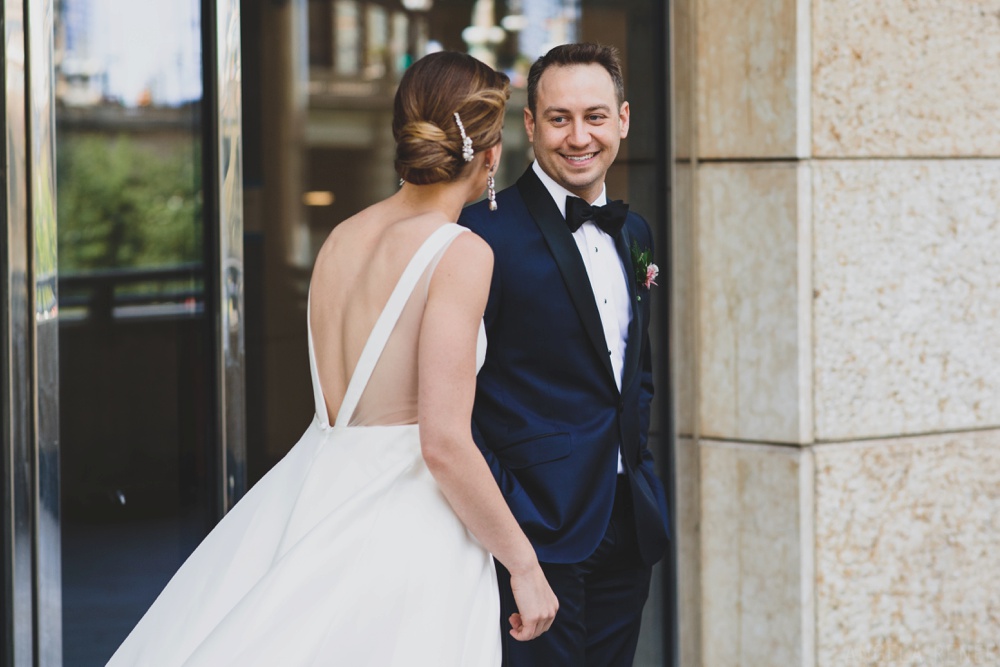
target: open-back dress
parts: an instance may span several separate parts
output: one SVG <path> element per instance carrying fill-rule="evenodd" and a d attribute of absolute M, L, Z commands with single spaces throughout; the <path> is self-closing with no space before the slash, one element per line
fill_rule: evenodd
<path fill-rule="evenodd" d="M 422 459 L 416 411 L 417 349 L 428 284 L 439 259 L 464 228 L 447 223 L 429 235 L 411 259 L 374 326 L 354 370 L 335 421 L 331 425 L 318 373 L 310 325 L 309 352 L 316 416 L 296 445 L 217 525 L 182 566 L 112 658 L 111 666 L 219 666 L 494 667 L 500 664 L 499 604 L 494 566 L 491 557 L 457 518 Z M 480 327 L 476 367 L 481 367 L 485 353 L 485 332 Z"/>

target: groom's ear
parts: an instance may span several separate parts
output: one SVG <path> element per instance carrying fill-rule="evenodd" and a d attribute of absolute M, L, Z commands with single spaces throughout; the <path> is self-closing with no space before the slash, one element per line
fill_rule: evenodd
<path fill-rule="evenodd" d="M 533 143 L 533 137 L 535 122 L 533 115 L 529 107 L 524 107 L 524 125 L 529 143 Z"/>
<path fill-rule="evenodd" d="M 622 103 L 619 112 L 619 116 L 620 138 L 623 139 L 627 137 L 630 124 L 630 110 L 629 103 L 626 101 Z"/>

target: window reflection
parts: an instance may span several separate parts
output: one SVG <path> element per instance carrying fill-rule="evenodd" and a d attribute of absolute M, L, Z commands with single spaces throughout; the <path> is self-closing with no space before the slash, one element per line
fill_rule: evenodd
<path fill-rule="evenodd" d="M 201 97 L 200 3 L 191 1 L 123 3 L 112 0 L 62 0 L 58 5 L 57 43 L 56 47 L 57 101 L 68 106 L 92 106 L 113 104 L 126 108 L 149 106 L 164 107 L 178 106 Z"/>
<path fill-rule="evenodd" d="M 203 221 L 202 147 L 201 2 L 189 0 L 148 0 L 137 4 L 108 0 L 62 0 L 55 4 L 55 42 L 60 328 L 60 394 L 64 665 L 103 665 L 215 518 L 212 438 L 211 325 L 205 309 L 206 230 Z"/>

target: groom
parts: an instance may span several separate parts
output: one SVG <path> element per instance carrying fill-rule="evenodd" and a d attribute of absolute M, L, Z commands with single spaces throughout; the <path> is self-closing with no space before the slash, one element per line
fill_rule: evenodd
<path fill-rule="evenodd" d="M 488 341 L 486 361 L 478 376 L 472 431 L 511 508 L 533 545 L 561 605 L 553 627 L 539 638 L 522 644 L 509 637 L 508 617 L 516 611 L 508 574 L 498 562 L 505 667 L 631 666 L 637 644 L 642 610 L 649 591 L 651 567 L 664 554 L 668 541 L 666 503 L 647 443 L 653 387 L 648 333 L 650 295 L 645 273 L 653 248 L 648 224 L 619 201 L 606 204 L 605 177 L 629 128 L 629 104 L 624 99 L 622 70 L 615 49 L 588 43 L 555 47 L 531 66 L 524 122 L 536 159 L 515 185 L 498 193 L 495 213 L 483 202 L 465 209 L 459 221 L 487 240 L 496 255 L 492 284 L 484 319 Z M 633 248 L 647 257 L 634 262 Z"/>

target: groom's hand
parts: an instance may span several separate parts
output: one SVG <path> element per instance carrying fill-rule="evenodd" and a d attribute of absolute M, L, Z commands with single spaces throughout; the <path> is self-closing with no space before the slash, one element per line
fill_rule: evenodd
<path fill-rule="evenodd" d="M 550 628 L 558 611 L 558 600 L 549 585 L 538 563 L 525 574 L 511 573 L 511 586 L 518 612 L 512 613 L 509 619 L 511 627 L 510 634 L 517 641 L 528 641 L 539 636 Z"/>

